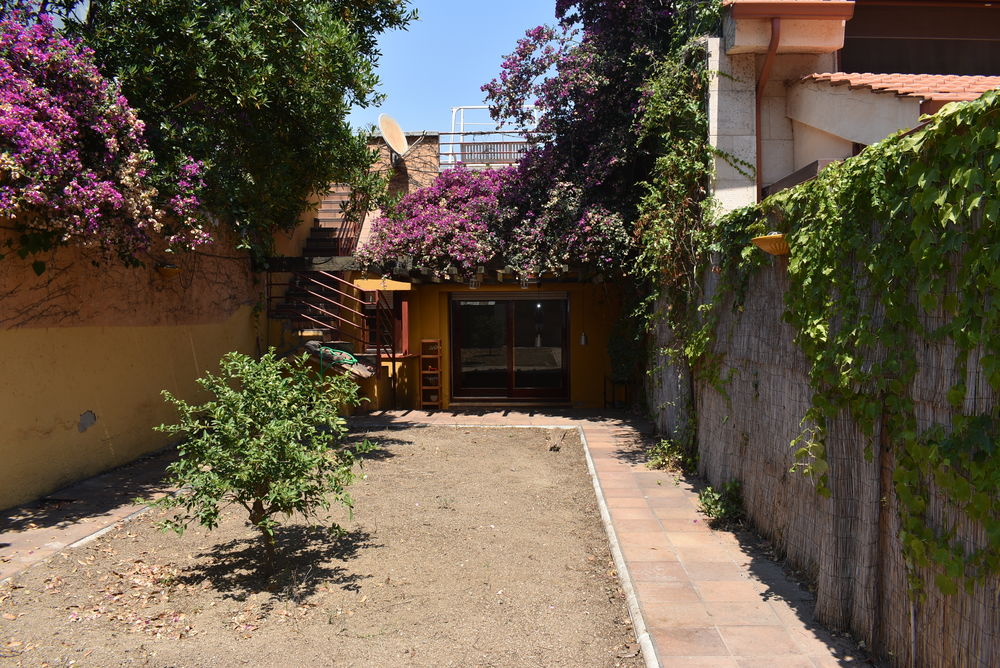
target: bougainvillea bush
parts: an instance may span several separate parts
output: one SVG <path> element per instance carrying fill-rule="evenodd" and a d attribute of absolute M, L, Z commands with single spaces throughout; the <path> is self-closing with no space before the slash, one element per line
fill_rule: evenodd
<path fill-rule="evenodd" d="M 187 155 L 204 163 L 203 207 L 236 233 L 239 245 L 260 259 L 271 254 L 274 231 L 293 228 L 313 192 L 320 192 L 332 183 L 351 183 L 356 195 L 379 196 L 382 183 L 370 169 L 373 159 L 366 137 L 354 131 L 346 120 L 350 110 L 378 103 L 378 35 L 406 25 L 415 14 L 404 0 L 212 0 L 204 3 L 187 0 L 102 0 L 66 18 L 67 28 L 93 49 L 103 74 L 116 79 L 147 125 L 149 146 L 164 172 L 176 174 Z"/>
<path fill-rule="evenodd" d="M 511 177 L 512 169 L 475 171 L 460 166 L 441 174 L 432 185 L 408 194 L 374 224 L 371 237 L 356 253 L 360 262 L 368 266 L 389 264 L 397 257 L 410 256 L 414 264 L 438 276 L 444 276 L 452 266 L 463 276 L 474 274 L 477 267 L 491 262 L 500 249 L 500 230 L 504 216 L 500 202 L 500 194 L 506 181 Z"/>
<path fill-rule="evenodd" d="M 87 48 L 58 34 L 49 18 L 41 16 L 31 20 L 17 11 L 0 18 L 0 208 L 8 226 L 18 231 L 21 255 L 69 243 L 94 246 L 130 262 L 159 235 L 172 245 L 192 247 L 209 239 L 198 216 L 201 165 L 188 160 L 171 182 L 153 179 L 155 164 L 143 138 L 144 126 L 116 86 L 100 74 Z"/>
<path fill-rule="evenodd" d="M 399 257 L 411 257 L 414 266 L 440 277 L 453 273 L 464 279 L 472 277 L 480 267 L 511 267 L 519 276 L 533 276 L 548 272 L 562 273 L 563 267 L 593 265 L 607 269 L 628 255 L 628 236 L 619 216 L 600 207 L 584 207 L 581 189 L 572 183 L 558 183 L 550 190 L 528 193 L 521 185 L 532 177 L 533 163 L 525 162 L 518 166 L 492 170 L 472 170 L 462 165 L 444 172 L 430 186 L 408 194 L 374 223 L 371 236 L 356 253 L 361 264 L 370 268 L 387 269 Z M 541 200 L 531 195 L 540 194 L 546 196 Z"/>

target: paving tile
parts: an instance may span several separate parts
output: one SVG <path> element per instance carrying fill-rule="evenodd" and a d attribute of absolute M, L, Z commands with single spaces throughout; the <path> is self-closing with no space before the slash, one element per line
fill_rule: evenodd
<path fill-rule="evenodd" d="M 588 443 L 587 447 L 591 453 L 592 459 L 596 460 L 601 459 L 607 460 L 614 459 L 618 446 L 613 443 Z"/>
<path fill-rule="evenodd" d="M 603 458 L 594 459 L 594 469 L 601 473 L 608 472 L 620 472 L 631 473 L 634 467 L 633 465 L 615 458 Z"/>
<path fill-rule="evenodd" d="M 715 627 L 683 627 L 671 629 L 652 629 L 650 633 L 658 653 L 665 665 L 671 665 L 668 657 L 677 656 L 716 656 L 729 657 L 730 653 L 718 631 Z"/>
<path fill-rule="evenodd" d="M 669 475 L 659 472 L 638 471 L 633 473 L 640 487 L 646 488 L 651 487 L 664 487 L 674 490 L 680 494 L 684 491 L 675 485 L 675 479 Z"/>
<path fill-rule="evenodd" d="M 662 528 L 658 520 L 654 519 L 619 519 L 613 514 L 613 522 L 616 532 L 621 532 L 625 533 L 634 532 L 651 532 L 662 533 Z"/>
<path fill-rule="evenodd" d="M 702 627 L 711 627 L 713 623 L 704 604 L 700 603 L 654 603 L 642 606 L 642 613 L 647 629 L 657 628 Z"/>
<path fill-rule="evenodd" d="M 639 582 L 674 582 L 685 583 L 689 582 L 687 575 L 680 564 L 676 562 L 656 561 L 627 561 L 627 568 L 634 581 Z"/>
<path fill-rule="evenodd" d="M 615 521 L 617 526 L 619 520 L 643 520 L 654 523 L 655 531 L 662 532 L 662 526 L 659 521 L 648 507 L 609 507 L 612 517 Z"/>
<path fill-rule="evenodd" d="M 689 547 L 677 546 L 677 553 L 679 558 L 683 561 L 717 562 L 734 563 L 740 555 L 737 551 L 727 546 L 720 544 L 717 548 L 705 547 Z"/>
<path fill-rule="evenodd" d="M 767 603 L 762 601 L 727 601 L 723 602 L 711 601 L 704 604 L 711 622 L 716 625 L 725 626 L 776 626 L 781 624 L 780 620 Z"/>
<path fill-rule="evenodd" d="M 786 626 L 789 634 L 796 646 L 805 654 L 823 655 L 835 651 L 838 647 L 839 641 L 825 630 L 817 629 L 810 629 L 790 627 Z"/>
<path fill-rule="evenodd" d="M 671 532 L 686 532 L 691 531 L 695 532 L 710 533 L 711 529 L 698 517 L 662 517 L 654 511 L 663 509 L 650 509 L 651 513 L 660 520 L 665 530 Z"/>
<path fill-rule="evenodd" d="M 733 655 L 739 657 L 794 655 L 802 655 L 801 651 L 788 632 L 783 626 L 718 626 L 719 632 Z"/>
<path fill-rule="evenodd" d="M 635 498 L 637 488 L 633 487 L 607 487 L 602 484 L 601 490 L 607 501 L 614 498 Z"/>
<path fill-rule="evenodd" d="M 652 499 L 662 499 L 660 503 L 667 504 L 672 501 L 678 504 L 688 505 L 692 505 L 689 495 L 665 483 L 660 485 L 645 486 L 640 488 L 645 496 Z"/>
<path fill-rule="evenodd" d="M 644 499 L 644 501 L 652 510 L 655 516 L 661 519 L 679 519 L 691 522 L 697 521 L 704 522 L 704 516 L 699 513 L 692 505 L 686 504 L 674 503 L 665 506 L 659 503 L 660 499 Z"/>
<path fill-rule="evenodd" d="M 602 486 L 637 486 L 634 475 L 630 472 L 612 472 L 602 471 L 599 476 Z"/>
<path fill-rule="evenodd" d="M 688 547 L 699 548 L 714 548 L 720 546 L 721 542 L 714 532 L 678 532 L 668 532 L 671 542 L 676 546 L 680 548 Z"/>
<path fill-rule="evenodd" d="M 654 546 L 630 544 L 631 543 L 619 541 L 623 556 L 628 562 L 659 561 L 677 562 L 677 558 L 672 547 L 665 548 Z"/>
<path fill-rule="evenodd" d="M 791 629 L 800 629 L 804 630 L 817 627 L 813 606 L 808 602 L 791 602 L 779 599 L 770 599 L 766 603 L 783 624 Z"/>
<path fill-rule="evenodd" d="M 835 654 L 813 655 L 809 657 L 816 668 L 842 668 L 846 666 L 868 667 L 872 664 L 864 657 L 855 655 L 849 652 Z"/>
<path fill-rule="evenodd" d="M 814 664 L 809 657 L 789 655 L 785 656 L 776 655 L 778 656 L 742 657 L 737 657 L 736 661 L 739 668 L 814 668 Z"/>
<path fill-rule="evenodd" d="M 668 582 L 643 581 L 642 583 L 636 583 L 637 595 L 643 606 L 656 603 L 697 603 L 701 601 L 698 593 L 690 583 L 682 581 Z"/>
<path fill-rule="evenodd" d="M 677 657 L 671 656 L 668 663 L 664 665 L 668 668 L 739 668 L 736 658 L 719 656 L 691 657 Z"/>
<path fill-rule="evenodd" d="M 732 581 L 693 581 L 694 586 L 704 601 L 739 601 L 758 602 L 762 601 L 761 592 L 759 584 L 749 581 L 736 582 Z"/>
<path fill-rule="evenodd" d="M 747 573 L 733 562 L 693 561 L 688 559 L 683 565 L 691 580 L 706 581 L 748 581 Z"/>
<path fill-rule="evenodd" d="M 649 489 L 644 489 L 642 492 L 643 496 L 647 501 L 651 508 L 672 508 L 683 509 L 689 512 L 697 512 L 694 503 L 684 495 L 678 495 L 671 492 L 658 493 L 657 490 Z"/>
<path fill-rule="evenodd" d="M 793 603 L 810 602 L 815 600 L 815 595 L 796 583 L 789 580 L 784 576 L 778 577 L 758 578 L 765 585 L 769 598 L 776 599 L 782 599 Z M 755 569 L 750 567 L 749 571 L 751 575 L 756 577 Z"/>
<path fill-rule="evenodd" d="M 652 547 L 664 550 L 668 550 L 672 552 L 673 548 L 666 536 L 661 532 L 628 532 L 622 531 L 617 533 L 619 544 L 624 545 L 630 545 L 638 547 Z M 651 559 L 648 561 L 655 561 L 655 559 Z"/>
<path fill-rule="evenodd" d="M 648 504 L 645 499 L 632 496 L 627 497 L 606 499 L 606 504 L 610 509 L 619 508 L 649 508 Z"/>

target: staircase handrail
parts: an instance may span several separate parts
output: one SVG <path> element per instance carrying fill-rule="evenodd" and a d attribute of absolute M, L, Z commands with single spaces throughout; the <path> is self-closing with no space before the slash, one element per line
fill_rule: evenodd
<path fill-rule="evenodd" d="M 361 317 L 365 314 L 341 303 L 325 295 L 310 290 L 305 287 L 301 287 L 301 290 L 307 293 L 315 296 L 329 303 L 336 304 L 341 308 Z M 329 287 L 321 282 L 314 279 L 308 278 L 308 280 L 332 291 L 345 296 L 349 296 L 335 289 Z M 366 305 L 363 301 L 361 305 Z"/>

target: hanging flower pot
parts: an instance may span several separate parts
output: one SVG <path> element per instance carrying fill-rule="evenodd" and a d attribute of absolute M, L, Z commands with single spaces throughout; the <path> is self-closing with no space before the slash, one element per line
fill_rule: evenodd
<path fill-rule="evenodd" d="M 790 249 L 784 234 L 774 233 L 766 235 L 755 237 L 750 241 L 763 251 L 772 255 L 789 255 Z"/>
<path fill-rule="evenodd" d="M 160 277 L 164 279 L 171 279 L 176 277 L 181 272 L 181 268 L 173 264 L 160 264 L 156 266 L 156 270 Z"/>

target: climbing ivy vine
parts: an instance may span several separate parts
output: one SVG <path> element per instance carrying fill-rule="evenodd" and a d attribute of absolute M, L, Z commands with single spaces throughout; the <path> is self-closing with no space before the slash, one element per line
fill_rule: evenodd
<path fill-rule="evenodd" d="M 729 215 L 719 223 L 713 244 L 732 249 L 718 256 L 726 287 L 736 302 L 755 261 L 746 253 L 748 237 L 772 228 L 786 233 L 791 248 L 785 318 L 796 330 L 795 340 L 808 358 L 812 403 L 803 418 L 804 431 L 793 445 L 802 470 L 816 477 L 820 493 L 828 493 L 828 464 L 825 447 L 827 425 L 839 415 L 848 414 L 870 439 L 864 455 L 871 459 L 876 442 L 889 449 L 895 463 L 892 482 L 898 501 L 901 543 L 915 592 L 926 586 L 920 572 L 930 572 L 941 592 L 952 593 L 1000 571 L 1000 451 L 1000 415 L 995 401 L 983 402 L 982 391 L 1000 392 L 1000 93 L 993 91 L 973 102 L 948 106 L 914 132 L 898 134 L 821 173 L 816 179 Z M 926 370 L 918 367 L 917 349 L 927 344 L 948 352 L 956 380 L 947 392 L 951 424 L 932 424 L 926 416 L 919 420 L 913 391 Z M 934 526 L 930 518 L 936 492 L 965 517 L 963 524 L 980 527 L 985 538 L 980 548 L 970 549 L 956 526 Z"/>

